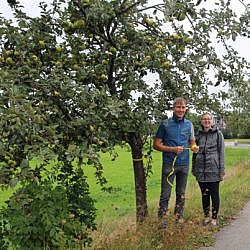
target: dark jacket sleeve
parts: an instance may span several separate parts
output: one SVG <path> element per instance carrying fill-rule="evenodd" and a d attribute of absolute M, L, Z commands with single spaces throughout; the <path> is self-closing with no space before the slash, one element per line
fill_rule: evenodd
<path fill-rule="evenodd" d="M 192 158 L 192 173 L 196 178 L 195 164 L 195 159 L 197 154 L 195 153 L 193 153 Z"/>
<path fill-rule="evenodd" d="M 219 159 L 220 173 L 225 173 L 225 157 L 224 159 L 225 153 L 225 148 L 224 139 L 223 135 L 221 131 L 218 131 L 218 149 Z"/>

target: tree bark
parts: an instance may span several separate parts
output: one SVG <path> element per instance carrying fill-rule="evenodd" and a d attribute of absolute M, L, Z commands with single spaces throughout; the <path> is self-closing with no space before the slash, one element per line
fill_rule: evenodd
<path fill-rule="evenodd" d="M 137 223 L 140 223 L 144 221 L 148 214 L 147 202 L 146 191 L 146 179 L 144 167 L 143 162 L 143 155 L 142 151 L 143 145 L 142 140 L 140 134 L 136 133 L 131 133 L 130 135 L 129 142 L 132 152 L 133 165 L 134 173 L 135 188 L 136 200 L 136 219 Z"/>

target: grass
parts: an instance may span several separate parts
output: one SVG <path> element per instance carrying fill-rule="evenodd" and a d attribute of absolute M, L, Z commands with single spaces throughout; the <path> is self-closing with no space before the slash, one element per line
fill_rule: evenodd
<path fill-rule="evenodd" d="M 118 149 L 119 157 L 114 161 L 110 161 L 108 155 L 103 155 L 104 172 L 111 186 L 114 187 L 115 191 L 110 193 L 102 192 L 100 186 L 95 184 L 94 169 L 89 167 L 85 171 L 88 177 L 90 188 L 90 192 L 92 196 L 96 201 L 96 205 L 98 210 L 97 222 L 107 222 L 115 219 L 119 219 L 123 216 L 135 212 L 135 204 L 134 181 L 133 169 L 131 157 L 129 152 L 122 149 Z M 147 181 L 147 198 L 149 207 L 156 207 L 159 198 L 161 181 L 161 153 L 153 151 L 153 172 Z M 231 168 L 243 159 L 247 158 L 248 153 L 248 149 L 232 149 L 226 148 L 226 171 Z M 192 175 L 190 173 L 188 187 L 194 185 L 196 190 L 197 188 L 196 183 Z"/>
<path fill-rule="evenodd" d="M 190 173 L 187 189 L 185 212 L 185 217 L 187 221 L 184 226 L 180 228 L 175 225 L 173 219 L 172 212 L 174 204 L 174 195 L 172 195 L 170 202 L 169 231 L 164 235 L 159 235 L 157 228 L 157 221 L 156 214 L 160 191 L 161 165 L 161 153 L 157 152 L 153 152 L 153 173 L 147 183 L 147 196 L 149 211 L 149 219 L 138 229 L 135 224 L 135 204 L 134 181 L 131 157 L 129 152 L 119 149 L 117 153 L 121 156 L 115 161 L 111 163 L 107 155 L 103 155 L 103 162 L 105 166 L 105 174 L 110 184 L 117 190 L 111 193 L 101 192 L 99 186 L 94 183 L 93 170 L 89 169 L 86 171 L 89 178 L 90 188 L 92 197 L 96 199 L 98 230 L 93 235 L 95 243 L 91 249 L 166 249 L 196 249 L 196 247 L 210 245 L 213 241 L 213 229 L 201 226 L 202 217 L 201 198 L 198 184 Z M 250 198 L 250 184 L 249 180 L 250 170 L 249 158 L 250 154 L 248 149 L 236 149 L 226 148 L 226 175 L 225 180 L 221 184 L 221 198 L 220 225 L 224 226 Z M 177 243 L 176 238 L 179 239 Z"/>
<path fill-rule="evenodd" d="M 174 222 L 173 210 L 174 202 L 174 189 L 170 202 L 169 230 L 162 235 L 157 228 L 157 209 L 160 191 L 161 167 L 161 153 L 153 151 L 153 172 L 147 182 L 147 198 L 148 202 L 149 216 L 144 224 L 136 228 L 135 217 L 135 203 L 134 180 L 132 161 L 130 152 L 124 149 L 118 148 L 117 150 L 119 157 L 112 162 L 108 154 L 102 154 L 102 160 L 105 167 L 104 172 L 108 180 L 114 191 L 110 193 L 106 192 L 102 192 L 100 187 L 96 182 L 94 175 L 94 169 L 87 165 L 84 170 L 88 177 L 91 195 L 96 201 L 98 230 L 92 233 L 94 241 L 93 245 L 90 249 L 126 250 L 135 249 L 188 249 L 186 250 L 196 249 L 201 246 L 209 246 L 213 241 L 213 229 L 201 225 L 202 218 L 201 197 L 198 185 L 193 176 L 190 174 L 186 193 L 185 218 L 188 221 L 182 226 L 177 226 Z M 233 216 L 237 213 L 250 198 L 250 154 L 248 149 L 242 149 L 226 148 L 226 175 L 225 180 L 221 184 L 221 198 L 220 225 L 223 226 L 228 223 Z M 0 192 L 0 204 L 10 196 L 10 191 Z"/>

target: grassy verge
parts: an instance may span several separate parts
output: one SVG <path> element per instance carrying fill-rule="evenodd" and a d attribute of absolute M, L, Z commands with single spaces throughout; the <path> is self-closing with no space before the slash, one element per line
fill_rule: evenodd
<path fill-rule="evenodd" d="M 163 234 L 159 233 L 157 226 L 157 219 L 156 214 L 160 189 L 161 161 L 161 154 L 158 152 L 154 152 L 153 174 L 148 180 L 147 188 L 149 212 L 150 215 L 148 219 L 140 228 L 136 228 L 135 223 L 135 202 L 132 163 L 129 152 L 122 152 L 121 150 L 119 159 L 114 162 L 110 163 L 108 158 L 104 159 L 104 163 L 106 166 L 105 173 L 112 186 L 117 187 L 116 191 L 112 193 L 106 193 L 100 192 L 98 185 L 94 185 L 94 180 L 90 178 L 90 187 L 92 196 L 97 200 L 96 205 L 98 209 L 98 231 L 93 234 L 95 240 L 92 249 L 179 249 L 195 249 L 201 246 L 205 246 L 210 245 L 213 241 L 213 235 L 214 229 L 201 226 L 202 218 L 201 197 L 198 185 L 191 174 L 190 174 L 187 190 L 185 216 L 187 222 L 180 227 L 175 224 L 172 215 L 174 199 L 174 195 L 172 195 L 170 203 L 169 230 Z M 225 179 L 221 184 L 221 198 L 220 225 L 223 226 L 228 223 L 233 216 L 237 213 L 250 198 L 250 184 L 249 180 L 250 174 L 249 150 L 245 149 L 232 149 L 226 148 L 226 175 Z M 91 169 L 88 173 L 90 176 Z"/>

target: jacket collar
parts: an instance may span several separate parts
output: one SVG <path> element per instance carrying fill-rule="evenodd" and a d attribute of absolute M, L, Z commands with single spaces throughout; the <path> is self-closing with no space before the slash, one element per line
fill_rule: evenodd
<path fill-rule="evenodd" d="M 181 119 L 179 119 L 173 112 L 173 120 L 177 122 L 179 122 L 184 121 L 185 117 L 185 116 Z"/>
<path fill-rule="evenodd" d="M 218 129 L 214 124 L 207 132 L 216 132 Z M 199 127 L 199 132 L 206 133 L 206 132 L 203 127 L 202 124 L 200 128 Z"/>

